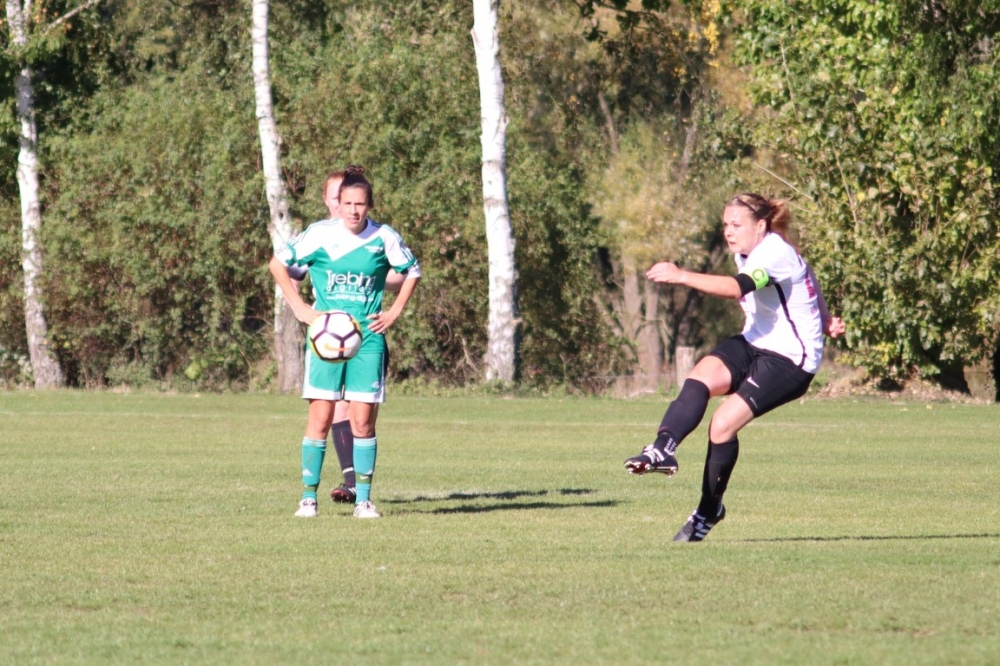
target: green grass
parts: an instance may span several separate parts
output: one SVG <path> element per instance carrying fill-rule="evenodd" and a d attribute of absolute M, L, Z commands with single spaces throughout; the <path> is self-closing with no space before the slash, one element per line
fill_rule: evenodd
<path fill-rule="evenodd" d="M 1000 406 L 814 400 L 788 406 L 748 427 L 727 500 L 729 515 L 702 544 L 673 544 L 670 540 L 698 500 L 706 436 L 704 425 L 680 448 L 681 473 L 674 479 L 628 477 L 620 464 L 650 439 L 666 405 L 663 400 L 394 398 L 382 409 L 375 497 L 384 519 L 358 522 L 324 496 L 339 476 L 331 449 L 318 520 L 293 518 L 299 494 L 299 444 L 305 421 L 305 404 L 292 397 L 90 393 L 0 392 L 0 664 L 507 664 L 511 663 L 842 664 L 1000 664 Z"/>

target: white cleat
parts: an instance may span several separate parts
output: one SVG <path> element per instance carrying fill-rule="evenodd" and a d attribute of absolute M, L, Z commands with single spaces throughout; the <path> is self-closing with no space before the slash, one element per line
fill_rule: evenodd
<path fill-rule="evenodd" d="M 313 518 L 318 516 L 318 505 L 316 500 L 312 499 L 304 499 L 300 501 L 298 510 L 296 512 L 294 516 L 306 518 Z"/>
<path fill-rule="evenodd" d="M 380 518 L 381 514 L 376 509 L 374 504 L 370 501 L 364 501 L 355 505 L 354 513 L 353 514 L 355 518 Z"/>

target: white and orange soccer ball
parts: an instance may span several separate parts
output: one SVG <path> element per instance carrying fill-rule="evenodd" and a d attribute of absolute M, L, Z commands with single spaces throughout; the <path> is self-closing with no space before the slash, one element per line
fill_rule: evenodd
<path fill-rule="evenodd" d="M 307 330 L 308 343 L 316 355 L 322 360 L 333 363 L 345 362 L 357 354 L 362 344 L 362 332 L 360 323 L 349 313 L 338 310 L 321 313 L 309 326 Z"/>

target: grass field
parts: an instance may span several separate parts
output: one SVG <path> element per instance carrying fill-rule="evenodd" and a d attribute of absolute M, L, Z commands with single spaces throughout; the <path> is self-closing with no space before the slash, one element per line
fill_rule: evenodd
<path fill-rule="evenodd" d="M 1000 651 L 1000 406 L 817 400 L 788 406 L 748 427 L 727 500 L 729 515 L 702 544 L 672 544 L 671 538 L 698 501 L 706 435 L 704 425 L 680 449 L 681 472 L 674 479 L 627 477 L 621 462 L 648 442 L 666 406 L 663 400 L 448 398 L 394 398 L 382 409 L 375 497 L 384 519 L 360 522 L 325 497 L 339 476 L 331 447 L 317 520 L 293 518 L 300 490 L 298 455 L 306 408 L 296 398 L 261 395 L 177 395 L 67 392 L 0 392 L 0 664 L 630 664 L 999 664 Z"/>

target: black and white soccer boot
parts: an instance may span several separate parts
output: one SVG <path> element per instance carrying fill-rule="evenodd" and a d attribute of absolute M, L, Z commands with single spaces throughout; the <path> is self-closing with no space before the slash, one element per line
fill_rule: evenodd
<path fill-rule="evenodd" d="M 345 483 L 343 483 L 332 489 L 330 494 L 331 498 L 334 502 L 355 504 L 356 498 L 356 487 Z"/>
<path fill-rule="evenodd" d="M 706 517 L 701 515 L 697 511 L 693 512 L 679 532 L 674 536 L 673 541 L 678 542 L 699 542 L 703 540 L 711 529 L 725 518 L 726 512 L 724 505 L 720 502 L 717 514 L 713 517 Z"/>
<path fill-rule="evenodd" d="M 645 446 L 640 454 L 626 460 L 624 465 L 628 473 L 640 475 L 652 472 L 661 473 L 672 477 L 678 470 L 678 463 L 675 456 L 655 444 Z"/>

